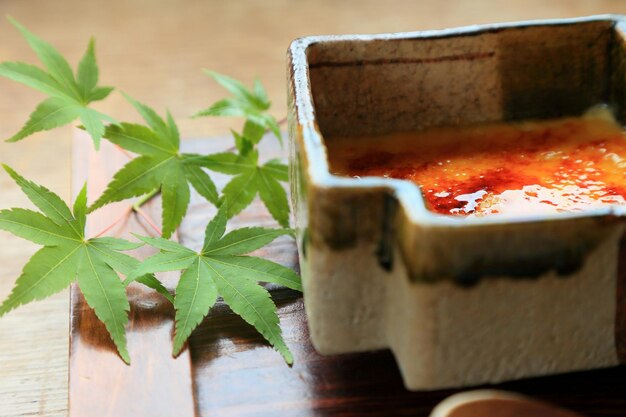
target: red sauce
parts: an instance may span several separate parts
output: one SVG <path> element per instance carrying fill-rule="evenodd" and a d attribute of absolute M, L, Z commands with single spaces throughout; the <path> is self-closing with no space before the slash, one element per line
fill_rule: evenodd
<path fill-rule="evenodd" d="M 375 176 L 409 180 L 420 186 L 429 209 L 439 214 L 480 216 L 489 214 L 512 215 L 566 211 L 578 211 L 602 205 L 626 205 L 626 137 L 620 126 L 604 113 L 584 117 L 524 123 L 479 125 L 461 128 L 444 128 L 372 137 L 344 138 L 331 138 L 327 140 L 331 170 L 335 174 L 356 177 Z"/>

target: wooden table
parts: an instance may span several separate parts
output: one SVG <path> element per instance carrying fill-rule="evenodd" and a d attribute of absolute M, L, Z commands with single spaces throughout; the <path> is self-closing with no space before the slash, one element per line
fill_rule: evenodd
<path fill-rule="evenodd" d="M 223 92 L 198 71 L 202 66 L 227 73 L 248 82 L 257 76 L 263 80 L 274 103 L 274 112 L 280 119 L 285 113 L 285 49 L 292 38 L 312 34 L 400 31 L 449 27 L 468 24 L 550 17 L 565 17 L 601 13 L 626 13 L 626 3 L 620 0 L 575 1 L 571 0 L 486 1 L 472 0 L 382 2 L 378 1 L 241 1 L 237 2 L 156 0 L 144 1 L 101 0 L 95 1 L 0 0 L 0 16 L 10 14 L 56 45 L 75 64 L 83 52 L 89 35 L 96 35 L 102 80 L 119 88 L 161 110 L 167 105 L 179 120 L 183 137 L 204 137 L 223 133 L 231 126 L 239 126 L 237 121 L 204 119 L 192 120 L 186 117 L 222 96 Z M 0 416 L 65 416 L 67 411 L 68 292 L 22 308 L 0 319 Z M 40 134 L 19 144 L 0 143 L 0 161 L 7 163 L 25 175 L 43 183 L 68 198 L 70 194 L 70 128 Z M 7 80 L 0 80 L 0 137 L 5 138 L 15 133 L 42 96 Z M 0 298 L 6 296 L 25 262 L 35 250 L 35 246 L 1 231 L 0 238 Z M 36 61 L 34 55 L 7 21 L 0 21 L 0 60 Z M 4 175 L 0 175 L 1 208 L 28 204 L 17 187 Z M 99 105 L 99 109 L 120 119 L 137 120 L 135 113 L 118 95 Z M 350 367 L 336 372 L 350 372 Z"/>
<path fill-rule="evenodd" d="M 398 368 L 390 351 L 345 355 L 322 356 L 315 351 L 310 340 L 301 293 L 274 285 L 267 286 L 277 306 L 285 341 L 294 354 L 294 365 L 289 367 L 258 333 L 220 301 L 190 339 L 189 346 L 176 360 L 171 357 L 172 307 L 164 298 L 150 289 L 137 285 L 130 287 L 131 311 L 127 334 L 132 366 L 128 367 L 120 360 L 107 333 L 75 286 L 71 293 L 71 319 L 69 417 L 132 417 L 141 416 L 160 417 L 179 416 L 288 417 L 369 416 L 373 417 L 406 416 L 427 417 L 434 406 L 445 398 L 462 390 L 441 390 L 429 392 L 409 392 L 404 388 Z M 626 404 L 626 366 L 607 369 L 523 380 L 484 388 L 508 390 L 528 395 L 580 412 L 589 417 L 623 417 Z M 110 143 L 104 143 L 100 152 L 95 153 L 87 136 L 82 132 L 73 145 L 74 162 L 73 180 L 78 186 L 86 176 L 90 178 L 89 192 L 99 194 L 115 171 L 129 159 Z M 206 225 L 217 209 L 193 191 L 189 209 L 174 239 L 197 251 L 202 247 Z M 160 196 L 142 206 L 143 214 L 133 213 L 107 231 L 111 236 L 132 238 L 130 232 L 155 235 L 142 215 L 158 219 L 160 212 Z M 293 238 L 282 237 L 253 254 L 298 269 L 297 250 Z M 278 227 L 262 203 L 258 200 L 228 223 L 228 228 L 253 226 Z M 90 216 L 87 227 L 93 234 L 99 232 L 128 212 L 131 202 L 121 202 L 106 207 Z M 204 154 L 220 152 L 232 145 L 232 139 L 225 137 L 185 141 L 183 151 Z M 286 156 L 286 149 L 280 149 L 276 140 L 267 137 L 259 146 L 262 161 Z M 176 274 L 158 275 L 171 290 L 176 284 Z M 210 173 L 219 188 L 223 188 L 230 176 Z M 149 255 L 153 248 L 143 247 L 140 255 Z"/>

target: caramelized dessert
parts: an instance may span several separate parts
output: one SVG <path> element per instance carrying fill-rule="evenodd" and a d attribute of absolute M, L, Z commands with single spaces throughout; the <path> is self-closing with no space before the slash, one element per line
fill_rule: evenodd
<path fill-rule="evenodd" d="M 428 208 L 436 213 L 448 215 L 482 216 L 496 214 L 507 216 L 568 211 L 578 211 L 605 205 L 626 205 L 626 137 L 621 127 L 606 110 L 595 110 L 582 117 L 530 122 L 488 124 L 457 128 L 441 128 L 371 137 L 334 137 L 327 140 L 331 170 L 334 174 L 354 177 L 375 176 L 409 180 L 420 186 Z"/>

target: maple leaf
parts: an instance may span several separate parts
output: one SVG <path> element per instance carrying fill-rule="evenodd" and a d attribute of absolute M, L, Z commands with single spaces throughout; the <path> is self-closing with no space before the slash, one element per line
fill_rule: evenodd
<path fill-rule="evenodd" d="M 282 227 L 289 227 L 289 206 L 286 191 L 280 183 L 288 181 L 288 167 L 275 158 L 261 165 L 258 161 L 258 150 L 252 150 L 244 155 L 227 152 L 203 156 L 195 156 L 188 159 L 189 163 L 234 176 L 222 191 L 222 197 L 221 204 L 226 205 L 227 213 L 229 218 L 237 214 L 250 204 L 254 198 L 258 194 L 272 216 Z"/>
<path fill-rule="evenodd" d="M 139 261 L 121 252 L 134 249 L 142 245 L 111 237 L 86 239 L 84 234 L 87 206 L 86 186 L 81 190 L 71 211 L 60 197 L 47 189 L 27 180 L 7 166 L 2 165 L 40 212 L 20 208 L 0 210 L 0 228 L 44 247 L 34 254 L 24 268 L 8 298 L 0 306 L 0 316 L 21 305 L 50 296 L 64 289 L 76 280 L 88 304 L 104 324 L 124 361 L 130 364 L 130 358 L 126 347 L 125 326 L 128 321 L 129 305 L 124 287 L 135 279 L 171 298 L 167 291 L 153 276 L 147 275 L 121 281 L 117 272 L 127 275 L 139 267 Z"/>
<path fill-rule="evenodd" d="M 204 70 L 206 74 L 210 76 L 219 84 L 231 93 L 232 97 L 220 100 L 208 108 L 197 113 L 194 117 L 205 116 L 229 116 L 246 118 L 242 134 L 233 132 L 239 151 L 245 150 L 248 145 L 258 143 L 266 131 L 270 130 L 279 140 L 282 146 L 282 137 L 278 123 L 275 118 L 267 113 L 271 105 L 265 89 L 259 80 L 255 80 L 251 91 L 239 81 L 214 71 Z"/>
<path fill-rule="evenodd" d="M 180 137 L 178 129 L 170 113 L 167 111 L 167 121 L 163 120 L 154 110 L 130 97 L 126 96 L 149 126 L 130 123 L 123 123 L 107 126 L 104 136 L 107 140 L 141 156 L 132 160 L 116 173 L 104 192 L 88 210 L 91 212 L 109 203 L 147 194 L 155 190 L 160 190 L 162 194 L 162 233 L 164 237 L 170 237 L 182 220 L 187 210 L 190 199 L 189 182 L 205 199 L 214 204 L 218 204 L 218 193 L 214 183 L 206 172 L 199 165 L 189 162 L 198 158 L 198 154 L 180 154 Z"/>
<path fill-rule="evenodd" d="M 219 209 L 217 215 L 208 223 L 203 246 L 199 254 L 177 243 L 160 238 L 138 237 L 146 243 L 159 249 L 159 253 L 147 259 L 132 273 L 131 277 L 163 271 L 183 270 L 176 291 L 174 304 L 176 311 L 176 331 L 174 339 L 173 354 L 178 355 L 189 336 L 207 314 L 220 295 L 233 311 L 258 330 L 268 342 L 277 349 L 288 363 L 293 363 L 292 354 L 283 339 L 275 306 L 268 291 L 257 283 L 261 281 L 279 284 L 298 291 L 302 290 L 300 278 L 293 270 L 264 259 L 243 255 L 266 245 L 280 236 L 292 233 L 288 229 L 271 229 L 256 227 L 236 229 L 224 235 L 227 218 L 225 210 Z"/>
<path fill-rule="evenodd" d="M 44 65 L 45 69 L 21 62 L 0 62 L 0 75 L 38 90 L 50 96 L 38 105 L 20 131 L 6 141 L 15 142 L 40 131 L 48 130 L 65 125 L 75 120 L 79 119 L 92 138 L 97 149 L 105 130 L 104 121 L 115 122 L 112 118 L 88 107 L 90 103 L 104 99 L 113 91 L 112 87 L 97 86 L 99 74 L 95 56 L 95 43 L 93 37 L 89 42 L 87 50 L 80 62 L 75 77 L 70 66 L 64 57 L 50 44 L 36 36 L 15 20 L 9 17 L 10 21 L 21 33 Z"/>

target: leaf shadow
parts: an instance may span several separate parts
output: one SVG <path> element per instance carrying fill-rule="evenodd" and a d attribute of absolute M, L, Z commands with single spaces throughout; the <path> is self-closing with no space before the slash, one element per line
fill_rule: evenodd
<path fill-rule="evenodd" d="M 209 362 L 223 356 L 231 357 L 236 354 L 254 350 L 261 347 L 273 348 L 256 329 L 231 310 L 232 309 L 219 298 L 217 303 L 213 306 L 208 315 L 192 334 L 188 342 L 194 366 L 207 366 Z M 292 314 L 302 314 L 302 293 L 272 284 L 268 284 L 264 286 L 269 291 L 276 306 L 281 323 L 284 338 L 288 341 L 289 337 L 292 333 L 291 325 L 298 321 L 291 318 Z M 278 352 L 273 352 L 278 360 L 282 360 Z"/>
<path fill-rule="evenodd" d="M 127 329 L 127 337 L 130 347 L 139 334 L 156 330 L 164 329 L 171 335 L 175 313 L 172 304 L 161 295 L 152 290 L 137 284 L 131 284 L 127 290 L 130 305 L 129 322 Z M 81 342 L 94 349 L 109 351 L 117 355 L 117 349 L 110 336 L 104 324 L 97 317 L 94 311 L 86 302 L 78 287 L 73 285 L 71 295 L 71 303 L 72 337 L 78 337 Z"/>

